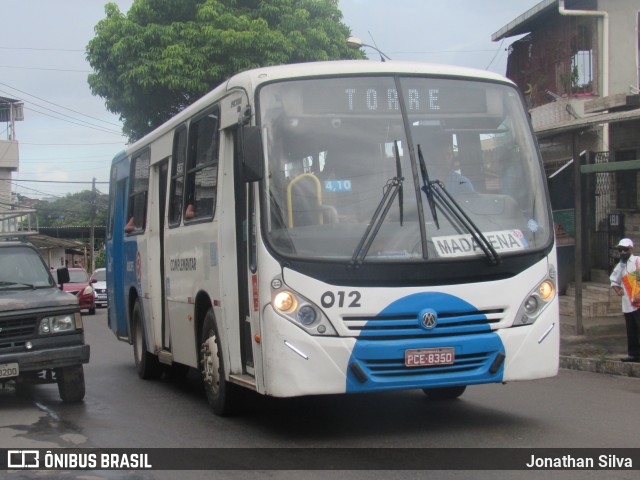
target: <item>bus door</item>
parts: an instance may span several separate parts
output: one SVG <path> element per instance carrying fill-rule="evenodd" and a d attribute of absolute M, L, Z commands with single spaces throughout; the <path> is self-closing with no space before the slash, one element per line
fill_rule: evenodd
<path fill-rule="evenodd" d="M 128 336 L 127 327 L 127 313 L 125 310 L 126 301 L 124 283 L 126 265 L 124 261 L 124 243 L 126 235 L 124 234 L 126 211 L 126 204 L 128 193 L 128 183 L 126 179 L 118 181 L 115 185 L 114 197 L 111 207 L 113 211 L 112 239 L 109 269 L 111 273 L 109 281 L 112 284 L 108 294 L 114 298 L 109 298 L 109 314 L 108 318 L 109 326 L 119 338 L 125 338 Z"/>
<path fill-rule="evenodd" d="M 256 230 L 255 219 L 255 203 L 254 184 L 246 184 L 242 178 L 242 169 L 236 134 L 234 161 L 236 233 L 236 240 L 238 283 L 239 316 L 242 362 L 245 372 L 251 375 L 255 375 L 251 333 L 251 322 L 252 314 L 257 314 L 257 299 L 253 302 L 257 292 L 258 271 L 257 273 L 255 234 Z"/>
<path fill-rule="evenodd" d="M 168 173 L 168 160 L 166 159 L 159 164 L 159 175 L 158 206 L 157 213 L 159 216 L 158 228 L 159 236 L 159 256 L 158 260 L 160 268 L 160 280 L 161 318 L 162 349 L 170 350 L 170 329 L 168 324 L 167 311 L 165 265 L 165 260 L 164 256 L 165 250 L 164 246 L 165 240 L 165 219 L 167 191 Z"/>

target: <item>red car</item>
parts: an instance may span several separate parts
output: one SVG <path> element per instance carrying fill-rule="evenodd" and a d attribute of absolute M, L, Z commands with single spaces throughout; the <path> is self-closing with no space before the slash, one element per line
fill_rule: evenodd
<path fill-rule="evenodd" d="M 89 315 L 94 315 L 96 310 L 95 299 L 95 293 L 91 284 L 96 282 L 90 280 L 88 275 L 83 268 L 68 268 L 70 279 L 71 280 L 63 285 L 63 290 L 66 292 L 77 296 L 81 310 L 88 310 Z M 56 270 L 51 270 L 52 274 L 57 283 Z"/>

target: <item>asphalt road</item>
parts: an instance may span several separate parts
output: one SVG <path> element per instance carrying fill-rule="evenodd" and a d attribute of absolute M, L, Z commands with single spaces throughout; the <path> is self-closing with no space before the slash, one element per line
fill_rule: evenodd
<path fill-rule="evenodd" d="M 231 448 L 386 448 L 548 448 L 640 448 L 640 379 L 564 370 L 555 378 L 522 383 L 470 387 L 460 400 L 441 403 L 429 402 L 421 391 L 281 399 L 266 398 L 250 393 L 244 396 L 242 414 L 231 418 L 216 417 L 209 411 L 197 372 L 191 372 L 185 380 L 142 381 L 136 374 L 131 346 L 117 341 L 107 326 L 106 310 L 99 310 L 95 316 L 85 316 L 86 338 L 91 347 L 91 361 L 85 368 L 87 395 L 81 404 L 62 404 L 55 385 L 33 386 L 20 396 L 10 387 L 0 389 L 0 448 Z M 302 457 L 296 471 L 147 471 L 133 472 L 111 471 L 42 472 L 10 471 L 7 478 L 113 479 L 286 478 L 365 478 L 380 477 L 369 471 L 328 472 L 308 471 Z M 405 471 L 399 467 L 384 472 L 384 478 L 549 478 L 549 472 L 513 471 L 508 472 L 468 471 Z M 614 471 L 571 471 L 553 472 L 553 478 L 637 478 L 637 471 L 618 470 Z M 380 450 L 372 450 L 371 455 L 380 455 Z"/>

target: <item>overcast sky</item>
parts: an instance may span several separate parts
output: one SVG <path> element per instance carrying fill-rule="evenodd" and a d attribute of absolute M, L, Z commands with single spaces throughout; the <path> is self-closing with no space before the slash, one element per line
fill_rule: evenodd
<path fill-rule="evenodd" d="M 0 45 L 0 96 L 23 100 L 25 104 L 25 121 L 16 123 L 16 133 L 20 150 L 19 172 L 14 173 L 14 191 L 35 198 L 64 195 L 91 188 L 91 181 L 95 177 L 98 190 L 107 194 L 110 162 L 114 155 L 125 147 L 126 141 L 118 117 L 106 111 L 103 99 L 92 96 L 86 81 L 90 68 L 85 59 L 85 47 L 93 36 L 96 23 L 104 17 L 104 0 L 0 0 L 0 15 L 2 19 L 2 41 Z M 537 4 L 539 0 L 340 0 L 339 4 L 344 16 L 343 22 L 366 44 L 374 44 L 392 59 L 444 63 L 485 69 L 504 74 L 506 68 L 507 48 L 515 39 L 492 43 L 490 35 Z M 121 11 L 127 12 L 134 0 L 115 0 Z M 373 62 L 380 59 L 374 50 L 364 49 Z M 0 124 L 0 139 L 7 139 L 6 124 Z"/>

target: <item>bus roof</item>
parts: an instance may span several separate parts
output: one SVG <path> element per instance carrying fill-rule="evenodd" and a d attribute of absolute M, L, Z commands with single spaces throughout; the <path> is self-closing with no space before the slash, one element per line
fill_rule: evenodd
<path fill-rule="evenodd" d="M 458 77 L 491 80 L 512 83 L 503 76 L 492 72 L 464 67 L 420 62 L 390 61 L 382 62 L 367 60 L 346 60 L 339 61 L 315 62 L 264 67 L 243 72 L 237 74 L 227 82 L 228 88 L 241 87 L 249 83 L 255 86 L 261 83 L 295 77 L 306 77 L 351 74 L 385 74 L 398 73 Z"/>
<path fill-rule="evenodd" d="M 205 95 L 152 132 L 126 148 L 125 152 L 130 153 L 134 152 L 154 139 L 170 130 L 213 103 L 227 92 L 237 89 L 243 89 L 249 91 L 256 89 L 260 84 L 274 81 L 297 78 L 342 75 L 391 74 L 396 73 L 414 75 L 422 75 L 503 82 L 513 85 L 512 81 L 501 75 L 492 72 L 464 67 L 420 62 L 392 61 L 383 62 L 367 60 L 343 60 L 339 61 L 313 62 L 263 67 L 242 72 L 235 75 Z M 114 161 L 121 159 L 119 154 Z"/>

